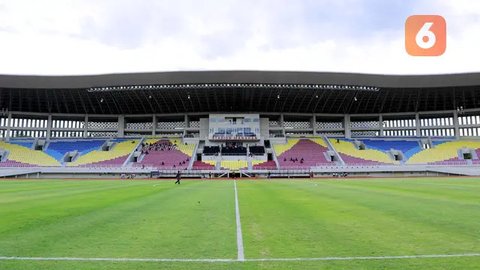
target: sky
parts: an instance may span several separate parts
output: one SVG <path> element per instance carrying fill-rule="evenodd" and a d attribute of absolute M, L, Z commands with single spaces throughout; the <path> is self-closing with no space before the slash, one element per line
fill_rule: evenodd
<path fill-rule="evenodd" d="M 230 0 L 0 0 L 0 74 L 37 75 L 69 75 L 196 70 L 273 70 L 371 73 L 380 74 L 435 74 L 473 72 L 480 72 L 480 1 L 474 0 Z M 419 14 L 442 15 L 447 22 L 447 49 L 441 57 L 411 57 L 405 50 L 405 21 L 408 16 Z"/>

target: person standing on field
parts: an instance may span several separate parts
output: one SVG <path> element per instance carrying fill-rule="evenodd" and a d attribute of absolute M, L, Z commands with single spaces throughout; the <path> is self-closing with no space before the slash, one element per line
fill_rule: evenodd
<path fill-rule="evenodd" d="M 176 180 L 175 184 L 179 184 L 180 185 L 181 178 L 181 174 L 179 170 L 176 175 Z"/>

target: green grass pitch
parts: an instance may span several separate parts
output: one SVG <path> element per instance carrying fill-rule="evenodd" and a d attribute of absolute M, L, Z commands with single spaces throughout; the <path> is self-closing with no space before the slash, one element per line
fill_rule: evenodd
<path fill-rule="evenodd" d="M 277 180 L 236 180 L 244 249 L 245 261 L 237 261 L 237 233 L 234 188 L 234 181 L 214 181 L 186 180 L 179 186 L 170 181 L 110 180 L 0 180 L 0 269 L 275 269 L 480 269 L 480 178 L 410 178 L 406 179 Z M 146 261 L 11 260 L 10 257 L 49 258 L 125 258 L 225 259 L 227 261 L 176 261 L 172 262 Z M 478 254 L 466 257 L 410 258 L 380 258 L 387 256 L 443 255 L 450 254 Z M 342 258 L 353 257 L 378 257 L 377 259 L 323 260 L 328 257 Z M 272 258 L 299 258 L 299 261 L 257 261 Z M 303 260 L 306 258 L 318 258 L 322 260 Z"/>

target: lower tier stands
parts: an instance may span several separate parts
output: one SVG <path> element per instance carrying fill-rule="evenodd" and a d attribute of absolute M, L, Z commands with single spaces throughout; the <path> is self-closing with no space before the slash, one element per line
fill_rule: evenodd
<path fill-rule="evenodd" d="M 6 160 L 8 161 L 0 162 L 0 167 L 5 167 L 17 168 L 28 167 L 32 167 L 32 164 L 28 164 L 11 160 Z"/>
<path fill-rule="evenodd" d="M 80 156 L 75 160 L 67 164 L 67 166 L 118 166 L 122 166 L 131 152 L 135 149 L 139 142 L 139 140 L 114 140 L 115 144 L 113 146 L 109 151 L 95 150 L 88 153 Z"/>
<path fill-rule="evenodd" d="M 345 164 L 358 165 L 364 165 L 387 164 L 392 164 L 394 163 L 390 157 L 385 153 L 381 151 L 374 149 L 368 149 L 360 150 L 350 141 L 342 139 L 330 139 L 331 144 L 339 154 L 345 163 Z"/>
<path fill-rule="evenodd" d="M 139 162 L 136 163 L 135 166 L 141 166 L 154 167 L 160 169 L 174 169 L 183 170 L 188 168 L 191 156 L 192 156 L 195 145 L 193 144 L 182 144 L 180 141 L 163 139 L 161 140 L 147 140 L 143 146 L 142 151 L 142 157 Z"/>
<path fill-rule="evenodd" d="M 441 164 L 445 162 L 456 162 L 460 160 L 458 150 L 463 148 L 476 149 L 480 149 L 480 141 L 459 140 L 459 141 L 444 142 L 436 145 L 432 148 L 428 149 L 424 149 L 423 151 L 419 152 L 411 157 L 407 162 L 409 164 Z"/>
<path fill-rule="evenodd" d="M 216 161 L 194 161 L 192 168 L 194 170 L 213 170 L 215 169 Z"/>
<path fill-rule="evenodd" d="M 59 161 L 47 154 L 42 151 L 38 151 L 15 143 L 15 142 L 8 143 L 6 142 L 0 141 L 0 148 L 9 152 L 7 163 L 3 162 L 0 162 L 0 166 L 5 166 L 12 167 L 13 164 L 23 164 L 22 167 L 29 166 L 59 166 L 61 165 Z M 12 163 L 8 163 L 9 160 Z"/>
<path fill-rule="evenodd" d="M 308 139 L 293 139 L 288 141 L 287 146 L 291 148 L 285 148 L 282 146 L 275 146 L 274 148 L 276 152 L 279 165 L 280 168 L 306 168 L 314 166 L 329 164 L 335 164 L 325 159 L 325 153 L 329 149 L 318 142 Z"/>
<path fill-rule="evenodd" d="M 101 151 L 102 146 L 107 140 L 103 139 L 81 139 L 77 140 L 53 140 L 47 142 L 45 151 L 32 150 L 34 140 L 13 140 L 9 142 L 0 141 L 0 154 L 5 153 L 0 163 L 0 167 L 10 167 L 75 166 L 118 167 L 126 164 L 126 158 L 138 147 L 139 139 L 117 139 L 108 141 L 114 143 L 109 151 Z M 454 141 L 440 140 L 435 140 L 430 149 L 420 149 L 419 140 L 409 139 L 358 139 L 365 145 L 366 150 L 358 150 L 352 140 L 344 139 L 329 139 L 330 143 L 347 165 L 390 165 L 399 163 L 392 160 L 387 151 L 392 149 L 402 151 L 407 160 L 405 164 L 461 165 L 480 164 L 480 140 L 458 140 Z M 286 144 L 274 144 L 273 148 L 277 157 L 279 169 L 300 169 L 326 165 L 335 166 L 336 162 L 331 162 L 325 154 L 329 149 L 325 140 L 321 138 L 312 138 L 308 139 L 288 139 Z M 187 169 L 194 154 L 196 144 L 183 144 L 180 139 L 146 139 L 144 143 L 139 161 L 131 166 L 154 167 L 160 169 Z M 225 161 L 221 162 L 220 167 L 235 170 L 248 168 L 248 163 L 243 160 Z M 252 157 L 252 169 L 278 169 L 275 161 L 264 161 L 256 160 Z M 216 161 L 194 161 L 192 168 L 200 170 L 210 170 L 216 167 Z M 79 156 L 72 162 L 63 164 L 62 159 L 65 153 L 78 150 Z M 460 149 L 467 149 L 471 155 L 472 160 L 465 160 Z M 250 151 L 261 150 L 250 147 Z M 217 145 L 213 150 L 221 150 Z"/>
<path fill-rule="evenodd" d="M 254 160 L 253 159 L 252 164 L 253 169 L 262 170 L 273 170 L 277 169 L 277 167 L 275 161 L 272 160 L 268 161 L 264 161 Z"/>
<path fill-rule="evenodd" d="M 386 152 L 392 150 L 396 150 L 402 152 L 404 156 L 404 160 L 408 160 L 411 156 L 422 150 L 422 149 L 418 140 L 399 140 L 369 139 L 362 139 L 361 142 L 363 142 L 367 149 L 377 150 L 382 152 Z"/>
<path fill-rule="evenodd" d="M 473 162 L 472 160 L 473 164 L 480 164 L 480 148 L 479 148 L 475 150 L 477 158 L 478 159 L 474 159 Z"/>
<path fill-rule="evenodd" d="M 236 170 L 249 168 L 248 167 L 248 164 L 246 160 L 237 160 L 239 161 L 231 160 L 222 160 L 220 165 L 222 169 Z"/>
<path fill-rule="evenodd" d="M 74 151 L 78 151 L 80 155 L 84 155 L 92 151 L 97 150 L 107 141 L 105 140 L 67 140 L 63 141 L 51 141 L 48 146 L 45 152 L 60 162 L 66 153 Z"/>

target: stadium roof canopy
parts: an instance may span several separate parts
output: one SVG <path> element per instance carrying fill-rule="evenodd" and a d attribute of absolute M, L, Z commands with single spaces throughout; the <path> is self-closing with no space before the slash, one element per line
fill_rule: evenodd
<path fill-rule="evenodd" d="M 480 108 L 480 73 L 437 75 L 415 75 L 409 76 L 303 72 L 251 71 L 196 71 L 194 72 L 174 72 L 72 76 L 30 76 L 0 75 L 0 109 L 12 111 L 76 114 L 165 114 L 203 112 L 262 112 L 353 114 L 410 112 L 454 110 L 461 106 L 465 108 Z"/>

